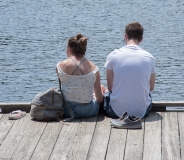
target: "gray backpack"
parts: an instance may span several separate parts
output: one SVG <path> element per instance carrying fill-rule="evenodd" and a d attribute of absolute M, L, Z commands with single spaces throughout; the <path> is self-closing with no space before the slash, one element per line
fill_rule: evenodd
<path fill-rule="evenodd" d="M 63 121 L 70 121 L 74 118 L 74 114 L 72 109 L 70 107 L 65 100 L 61 90 L 57 88 L 51 88 L 43 92 L 38 93 L 34 98 L 31 103 L 31 109 L 30 113 L 31 117 L 37 120 L 44 121 L 48 121 L 55 120 L 59 121 L 63 118 L 64 112 L 63 105 L 65 104 L 71 115 L 71 118 L 64 119 Z"/>

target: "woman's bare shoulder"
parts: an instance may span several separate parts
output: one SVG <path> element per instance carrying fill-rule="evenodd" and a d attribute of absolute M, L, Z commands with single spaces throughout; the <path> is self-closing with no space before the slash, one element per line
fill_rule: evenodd
<path fill-rule="evenodd" d="M 92 70 L 96 69 L 97 66 L 92 62 L 93 61 L 88 60 L 91 66 Z"/>
<path fill-rule="evenodd" d="M 58 64 L 60 67 L 61 68 L 65 67 L 70 64 L 69 63 L 68 59 L 67 58 L 66 60 L 64 60 L 58 63 Z"/>

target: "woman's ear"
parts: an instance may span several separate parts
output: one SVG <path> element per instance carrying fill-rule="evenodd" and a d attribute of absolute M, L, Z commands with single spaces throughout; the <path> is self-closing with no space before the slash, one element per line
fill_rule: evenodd
<path fill-rule="evenodd" d="M 72 49 L 69 47 L 67 47 L 67 51 L 66 52 L 68 57 L 70 57 L 72 54 Z"/>
<path fill-rule="evenodd" d="M 72 54 L 72 48 L 69 47 L 70 54 Z"/>

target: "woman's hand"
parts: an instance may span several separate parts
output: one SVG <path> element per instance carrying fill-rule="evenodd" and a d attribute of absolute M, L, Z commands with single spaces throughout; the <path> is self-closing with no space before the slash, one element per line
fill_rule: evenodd
<path fill-rule="evenodd" d="M 101 84 L 101 90 L 102 94 L 106 94 L 104 93 L 108 92 L 107 88 L 103 87 L 105 86 Z M 96 101 L 96 96 L 94 92 L 93 95 L 93 97 Z"/>
<path fill-rule="evenodd" d="M 108 92 L 107 88 L 105 88 L 105 86 L 101 84 L 101 90 L 104 95 L 106 92 Z"/>

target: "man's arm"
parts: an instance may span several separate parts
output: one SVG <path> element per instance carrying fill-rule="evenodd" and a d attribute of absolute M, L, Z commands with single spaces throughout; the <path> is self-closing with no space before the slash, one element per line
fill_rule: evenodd
<path fill-rule="evenodd" d="M 110 92 L 112 92 L 113 82 L 113 80 L 114 74 L 112 70 L 107 69 L 106 73 L 107 79 L 107 87 Z"/>
<path fill-rule="evenodd" d="M 151 74 L 150 85 L 150 91 L 154 90 L 155 80 L 156 76 L 155 73 L 153 74 Z"/>

